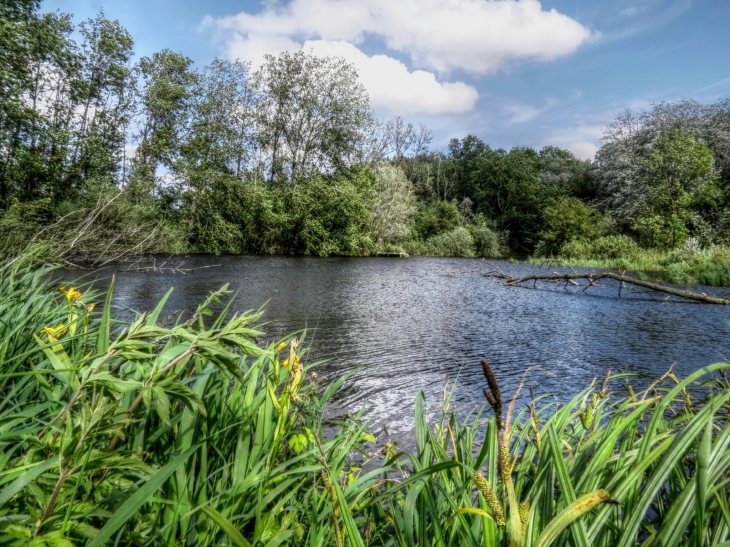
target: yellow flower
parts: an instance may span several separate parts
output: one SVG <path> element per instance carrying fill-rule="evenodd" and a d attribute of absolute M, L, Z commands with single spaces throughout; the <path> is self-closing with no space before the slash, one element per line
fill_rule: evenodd
<path fill-rule="evenodd" d="M 284 350 L 287 346 L 287 344 L 283 342 L 279 344 L 276 349 L 276 352 L 279 353 Z"/>
<path fill-rule="evenodd" d="M 87 313 L 92 313 L 96 306 L 96 304 L 91 303 L 86 309 Z"/>
<path fill-rule="evenodd" d="M 49 336 L 49 338 L 58 339 L 62 337 L 69 329 L 62 324 L 57 327 L 46 327 L 40 331 L 41 334 L 45 334 Z"/>
<path fill-rule="evenodd" d="M 64 294 L 68 302 L 70 303 L 75 300 L 82 296 L 82 293 L 76 289 L 72 287 L 66 291 L 66 288 L 62 286 L 59 290 Z"/>

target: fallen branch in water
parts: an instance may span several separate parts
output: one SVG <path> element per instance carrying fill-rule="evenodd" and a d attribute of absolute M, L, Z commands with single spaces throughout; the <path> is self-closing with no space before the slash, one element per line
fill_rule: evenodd
<path fill-rule="evenodd" d="M 496 269 L 483 275 L 487 277 L 494 277 L 501 278 L 506 280 L 505 286 L 514 286 L 527 281 L 543 281 L 554 282 L 563 281 L 577 285 L 576 280 L 585 280 L 589 283 L 582 287 L 582 291 L 592 286 L 597 286 L 596 281 L 603 279 L 612 279 L 621 283 L 620 288 L 624 288 L 624 284 L 633 285 L 685 299 L 711 304 L 730 305 L 730 300 L 709 296 L 705 294 L 676 288 L 638 279 L 633 277 L 611 272 L 587 273 L 572 273 L 560 274 L 556 272 L 549 274 L 537 274 L 517 278 Z"/>
<path fill-rule="evenodd" d="M 165 273 L 186 275 L 189 273 L 193 273 L 197 270 L 215 267 L 219 267 L 221 264 L 216 264 L 201 266 L 183 267 L 187 263 L 183 261 L 176 264 L 172 264 L 168 265 L 172 257 L 166 259 L 158 265 L 156 257 L 144 257 L 137 260 L 132 263 L 125 269 L 117 271 L 124 272 L 134 272 L 138 273 L 145 272 L 151 272 L 159 275 Z"/>

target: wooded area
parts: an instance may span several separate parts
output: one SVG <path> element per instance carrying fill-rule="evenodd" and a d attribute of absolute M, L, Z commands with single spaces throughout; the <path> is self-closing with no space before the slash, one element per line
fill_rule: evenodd
<path fill-rule="evenodd" d="M 554 257 L 569 260 L 644 260 L 648 269 L 666 270 L 671 280 L 729 284 L 728 247 L 730 240 L 730 100 L 706 106 L 692 101 L 656 105 L 644 114 L 623 113 L 608 127 L 594 161 L 578 160 L 571 152 L 557 147 L 494 149 L 475 135 L 452 139 L 444 151 L 431 150 L 432 132 L 401 118 L 377 120 L 353 66 L 338 58 L 322 58 L 303 52 L 267 56 L 261 67 L 219 59 L 199 69 L 184 54 L 166 50 L 135 60 L 133 36 L 117 22 L 100 15 L 75 26 L 69 14 L 43 13 L 37 0 L 4 0 L 0 5 L 3 29 L 0 40 L 0 254 L 9 257 L 31 250 L 42 260 L 68 263 L 87 259 L 98 265 L 125 254 L 198 252 L 327 255 L 369 255 L 385 252 L 455 256 Z"/>

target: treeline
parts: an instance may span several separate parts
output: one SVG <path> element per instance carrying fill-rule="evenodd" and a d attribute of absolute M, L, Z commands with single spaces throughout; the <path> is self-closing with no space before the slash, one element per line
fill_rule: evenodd
<path fill-rule="evenodd" d="M 408 253 L 461 256 L 560 256 L 577 258 L 628 255 L 642 249 L 702 248 L 726 244 L 729 236 L 727 208 L 730 173 L 730 101 L 708 106 L 689 101 L 660 105 L 638 118 L 627 112 L 608 127 L 595 162 L 581 160 L 557 147 L 494 149 L 474 135 L 452 140 L 445 152 L 428 151 L 432 135 L 426 126 L 415 127 L 398 118 L 384 122 L 375 118 L 354 67 L 337 58 L 320 58 L 305 52 L 268 57 L 256 71 L 247 63 L 218 60 L 198 70 L 186 56 L 167 50 L 134 61 L 134 42 L 128 31 L 102 14 L 75 29 L 68 14 L 42 14 L 37 0 L 1 0 L 0 5 L 0 252 L 7 256 L 34 246 L 51 259 L 93 258 L 104 262 L 128 253 L 163 252 L 262 253 L 367 255 L 379 250 L 405 249 Z"/>

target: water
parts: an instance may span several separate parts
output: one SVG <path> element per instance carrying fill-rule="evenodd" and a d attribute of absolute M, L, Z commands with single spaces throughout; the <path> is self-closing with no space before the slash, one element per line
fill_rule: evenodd
<path fill-rule="evenodd" d="M 482 275 L 493 268 L 482 260 L 416 257 L 407 259 L 381 258 L 210 257 L 198 256 L 187 259 L 182 268 L 196 268 L 185 273 L 123 272 L 126 266 L 91 273 L 102 289 L 113 272 L 116 276 L 115 304 L 137 310 L 150 310 L 170 287 L 175 287 L 166 309 L 169 313 L 192 308 L 226 282 L 239 293 L 233 310 L 257 309 L 266 302 L 266 340 L 273 341 L 295 330 L 309 328 L 310 361 L 329 360 L 317 368 L 319 378 L 329 382 L 352 370 L 357 370 L 333 400 L 333 414 L 363 408 L 374 429 L 386 424 L 391 433 L 407 438 L 413 426 L 414 398 L 422 390 L 435 410 L 443 392 L 446 378 L 459 381 L 454 394 L 454 407 L 461 411 L 483 404 L 481 357 L 490 361 L 504 394 L 512 394 L 527 367 L 536 367 L 526 381 L 539 394 L 552 394 L 559 400 L 569 399 L 595 378 L 620 370 L 660 375 L 671 366 L 682 376 L 704 365 L 730 358 L 729 308 L 685 302 L 668 302 L 651 295 L 624 290 L 620 299 L 615 283 L 581 293 L 557 284 L 542 284 L 539 289 L 510 287 Z M 494 262 L 506 273 L 523 276 L 536 270 L 534 266 Z M 730 290 L 701 287 L 699 291 L 730 298 Z M 66 281 L 79 276 L 78 271 L 61 272 Z"/>

